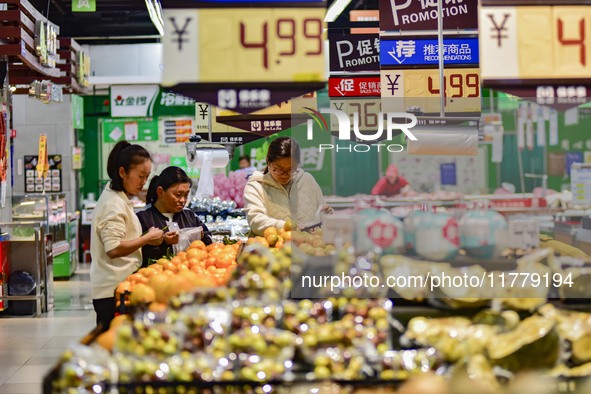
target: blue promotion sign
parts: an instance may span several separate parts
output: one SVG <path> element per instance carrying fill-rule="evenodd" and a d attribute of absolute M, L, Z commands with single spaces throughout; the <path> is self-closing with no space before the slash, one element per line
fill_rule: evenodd
<path fill-rule="evenodd" d="M 569 178 L 571 175 L 571 167 L 573 163 L 584 163 L 584 157 L 583 152 L 580 152 L 575 151 L 571 152 L 566 152 L 565 156 L 566 172 Z"/>
<path fill-rule="evenodd" d="M 414 39 L 394 40 L 381 40 L 380 45 L 380 65 L 385 66 L 437 65 L 439 61 L 439 45 L 437 39 Z M 477 65 L 479 62 L 479 53 L 478 38 L 450 38 L 444 40 L 444 64 L 451 65 Z"/>
<path fill-rule="evenodd" d="M 440 171 L 441 185 L 457 185 L 457 178 L 456 163 L 440 163 Z"/>

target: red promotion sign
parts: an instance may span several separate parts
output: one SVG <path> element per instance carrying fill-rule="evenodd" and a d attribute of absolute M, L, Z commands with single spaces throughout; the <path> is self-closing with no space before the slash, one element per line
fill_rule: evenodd
<path fill-rule="evenodd" d="M 329 80 L 329 97 L 381 97 L 380 81 L 380 77 L 355 77 L 345 78 L 331 77 Z"/>

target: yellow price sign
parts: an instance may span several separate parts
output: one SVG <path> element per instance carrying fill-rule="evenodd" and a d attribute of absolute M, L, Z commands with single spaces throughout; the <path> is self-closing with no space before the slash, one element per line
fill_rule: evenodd
<path fill-rule="evenodd" d="M 278 8 L 234 9 L 179 9 L 165 10 L 164 63 L 163 84 L 170 86 L 180 83 L 245 82 L 317 82 L 325 79 L 324 28 L 324 8 Z"/>
<path fill-rule="evenodd" d="M 502 80 L 507 79 L 589 79 L 591 72 L 591 6 L 481 6 L 479 16 L 481 57 L 480 62 L 483 80 L 492 79 Z"/>
<path fill-rule="evenodd" d="M 411 70 L 381 70 L 381 89 L 382 105 L 384 112 L 406 112 L 412 107 L 420 108 L 422 113 L 440 113 L 440 78 L 438 69 L 413 69 Z M 480 97 L 480 73 L 478 68 L 463 68 L 459 69 L 444 69 L 444 78 L 445 113 L 463 113 L 480 112 L 481 108 Z"/>

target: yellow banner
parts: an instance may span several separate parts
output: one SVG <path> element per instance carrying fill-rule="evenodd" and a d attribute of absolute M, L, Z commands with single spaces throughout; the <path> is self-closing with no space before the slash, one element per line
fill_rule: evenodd
<path fill-rule="evenodd" d="M 39 139 L 38 156 L 38 162 L 36 167 L 38 178 L 44 178 L 47 176 L 49 169 L 48 157 L 47 152 L 47 138 L 45 134 L 41 134 Z"/>

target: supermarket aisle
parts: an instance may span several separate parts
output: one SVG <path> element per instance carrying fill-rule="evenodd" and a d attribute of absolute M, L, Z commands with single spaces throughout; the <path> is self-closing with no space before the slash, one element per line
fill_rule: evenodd
<path fill-rule="evenodd" d="M 85 264 L 80 266 L 76 274 L 68 281 L 58 281 L 54 282 L 55 290 L 55 309 L 39 318 L 23 317 L 14 317 L 0 318 L 0 394 L 34 394 L 41 393 L 41 383 L 46 372 L 55 364 L 67 345 L 71 342 L 76 342 L 93 329 L 95 324 L 95 317 L 90 296 L 89 265 Z"/>

